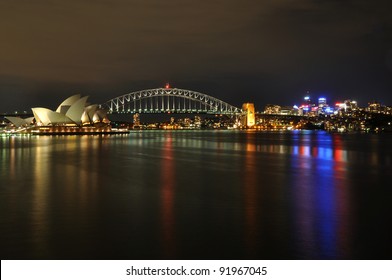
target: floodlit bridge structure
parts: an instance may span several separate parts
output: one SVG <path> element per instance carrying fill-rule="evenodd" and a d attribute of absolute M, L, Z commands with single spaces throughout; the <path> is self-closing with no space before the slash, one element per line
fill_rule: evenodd
<path fill-rule="evenodd" d="M 108 113 L 169 113 L 203 113 L 212 114 L 235 115 L 239 115 L 242 111 L 238 108 L 216 98 L 202 93 L 184 89 L 170 88 L 168 85 L 164 88 L 148 89 L 129 93 L 112 99 L 101 105 L 103 108 L 108 109 Z"/>

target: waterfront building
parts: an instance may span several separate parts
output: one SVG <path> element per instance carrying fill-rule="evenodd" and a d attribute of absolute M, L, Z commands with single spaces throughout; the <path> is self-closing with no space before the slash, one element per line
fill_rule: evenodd
<path fill-rule="evenodd" d="M 200 128 L 202 123 L 201 117 L 197 115 L 196 115 L 194 119 L 194 123 L 196 128 Z"/>
<path fill-rule="evenodd" d="M 128 129 L 112 129 L 109 121 L 106 115 L 106 111 L 102 109 L 96 104 L 91 105 L 87 103 L 87 97 L 82 97 L 78 94 L 70 97 L 65 100 L 57 107 L 56 111 L 40 107 L 32 108 L 32 110 L 34 117 L 24 119 L 18 116 L 8 116 L 4 117 L 10 122 L 2 131 L 4 133 L 11 133 L 41 135 L 59 135 L 82 134 L 106 134 L 129 133 Z"/>
<path fill-rule="evenodd" d="M 133 116 L 133 126 L 136 127 L 140 127 L 140 117 L 139 113 L 135 113 Z"/>
<path fill-rule="evenodd" d="M 110 123 L 106 116 L 106 112 L 103 110 L 98 108 L 97 104 L 89 105 L 85 102 L 87 102 L 88 96 L 82 97 L 79 93 L 68 98 L 61 103 L 55 111 L 45 108 L 40 107 L 32 108 L 33 114 L 36 121 L 37 126 L 52 126 L 54 125 L 69 126 L 92 125 L 96 123 Z"/>

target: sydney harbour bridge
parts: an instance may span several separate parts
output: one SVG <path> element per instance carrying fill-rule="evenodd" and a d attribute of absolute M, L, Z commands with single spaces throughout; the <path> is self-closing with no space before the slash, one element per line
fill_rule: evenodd
<path fill-rule="evenodd" d="M 242 110 L 221 100 L 206 94 L 186 89 L 172 88 L 168 84 L 163 88 L 149 89 L 132 92 L 109 100 L 100 106 L 105 109 L 107 109 L 109 114 L 116 113 L 194 113 L 219 114 L 232 116 L 241 114 Z"/>
<path fill-rule="evenodd" d="M 148 89 L 128 93 L 111 99 L 100 105 L 90 105 L 84 108 L 87 97 L 82 98 L 78 95 L 72 96 L 64 101 L 59 108 L 67 107 L 66 113 L 58 112 L 59 109 L 55 112 L 45 108 L 33 108 L 35 111 L 34 116 L 37 122 L 37 113 L 41 123 L 54 124 L 64 124 L 68 119 L 70 123 L 78 124 L 83 123 L 82 118 L 90 115 L 98 107 L 102 109 L 101 114 L 105 111 L 109 114 L 162 114 L 171 113 L 194 114 L 206 114 L 226 116 L 232 119 L 241 120 L 244 126 L 251 127 L 255 125 L 255 112 L 253 103 L 243 103 L 241 109 L 221 100 L 206 94 L 186 89 L 172 88 L 168 84 L 163 88 Z M 15 122 L 15 117 L 19 117 L 22 122 L 26 121 L 20 117 L 26 117 L 27 111 L 22 114 L 15 112 L 15 115 L 2 116 L 8 118 L 12 116 Z M 74 117 L 75 114 L 81 117 Z M 77 101 L 70 102 L 71 99 Z M 74 115 L 68 112 L 72 111 Z M 95 119 L 95 115 L 91 118 Z M 78 123 L 75 119 L 79 119 Z"/>

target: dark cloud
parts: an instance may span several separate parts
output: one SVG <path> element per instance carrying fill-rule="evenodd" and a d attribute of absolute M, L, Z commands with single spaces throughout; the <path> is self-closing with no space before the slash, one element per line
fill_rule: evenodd
<path fill-rule="evenodd" d="M 158 1 L 148 0 L 97 0 L 60 1 L 52 0 L 20 1 L 2 0 L 0 4 L 0 95 L 1 99 L 0 112 L 14 108 L 17 101 L 24 100 L 20 106 L 29 108 L 30 104 L 38 102 L 56 103 L 64 97 L 78 91 L 83 91 L 99 102 L 130 91 L 161 86 L 166 81 L 172 81 L 175 86 L 203 91 L 239 106 L 244 101 L 253 100 L 260 109 L 267 103 L 291 104 L 302 97 L 305 90 L 328 95 L 332 98 L 356 98 L 364 102 L 373 97 L 392 105 L 391 92 L 392 88 L 390 54 L 392 47 L 392 22 L 388 14 L 387 1 L 341 1 L 281 0 L 273 1 L 251 0 L 234 1 L 226 0 L 195 1 L 185 0 Z"/>

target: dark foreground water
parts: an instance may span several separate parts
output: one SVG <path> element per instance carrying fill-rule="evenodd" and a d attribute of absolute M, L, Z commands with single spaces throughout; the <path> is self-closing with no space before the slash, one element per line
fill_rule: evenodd
<path fill-rule="evenodd" d="M 328 134 L 324 132 L 293 132 L 289 133 L 240 131 L 143 131 L 124 136 L 86 136 L 0 137 L 0 259 L 380 259 L 392 259 L 392 135 L 344 134 Z"/>

